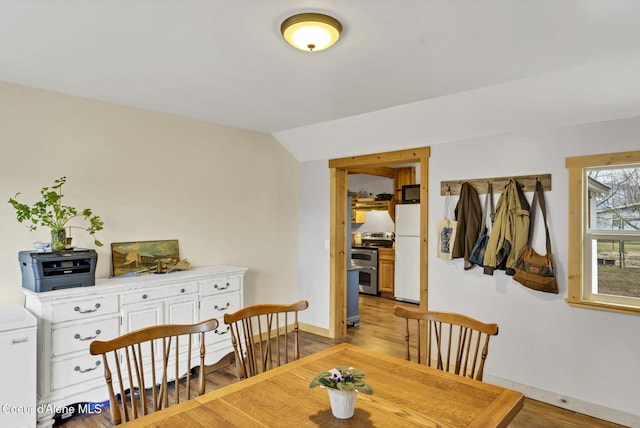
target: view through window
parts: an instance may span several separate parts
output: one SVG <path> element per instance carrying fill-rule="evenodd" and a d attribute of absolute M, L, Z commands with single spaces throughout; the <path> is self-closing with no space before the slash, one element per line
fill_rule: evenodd
<path fill-rule="evenodd" d="M 592 266 L 591 293 L 613 296 L 640 298 L 640 166 L 619 168 L 590 168 L 586 170 L 588 184 L 587 188 L 589 205 L 589 223 L 586 242 L 591 246 L 592 252 L 590 259 Z"/>

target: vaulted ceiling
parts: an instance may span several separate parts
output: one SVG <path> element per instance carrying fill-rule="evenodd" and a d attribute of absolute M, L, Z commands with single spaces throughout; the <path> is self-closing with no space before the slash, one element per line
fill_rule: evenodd
<path fill-rule="evenodd" d="M 301 161 L 374 149 L 385 139 L 396 138 L 401 146 L 412 147 L 510 131 L 640 115 L 640 1 L 630 0 L 299 0 L 1 0 L 0 5 L 0 80 L 273 134 Z M 305 11 L 324 12 L 339 19 L 345 30 L 334 48 L 316 53 L 301 52 L 284 43 L 278 29 L 286 16 Z M 346 150 L 340 136 L 346 136 L 353 145 Z"/>

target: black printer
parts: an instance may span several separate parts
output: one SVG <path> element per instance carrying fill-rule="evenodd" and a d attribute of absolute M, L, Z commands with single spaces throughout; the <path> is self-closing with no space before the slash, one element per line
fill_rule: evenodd
<path fill-rule="evenodd" d="M 95 268 L 97 261 L 97 253 L 90 249 L 71 249 L 69 250 L 44 252 L 30 251 L 19 251 L 19 260 L 22 273 L 22 287 L 35 292 L 42 292 L 66 288 L 95 286 Z"/>

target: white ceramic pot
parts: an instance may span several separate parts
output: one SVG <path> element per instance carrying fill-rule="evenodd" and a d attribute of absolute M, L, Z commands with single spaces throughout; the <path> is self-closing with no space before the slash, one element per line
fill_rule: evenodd
<path fill-rule="evenodd" d="M 329 395 L 331 406 L 333 416 L 340 419 L 347 419 L 353 417 L 357 395 L 357 391 L 344 391 L 330 388 L 326 388 Z"/>

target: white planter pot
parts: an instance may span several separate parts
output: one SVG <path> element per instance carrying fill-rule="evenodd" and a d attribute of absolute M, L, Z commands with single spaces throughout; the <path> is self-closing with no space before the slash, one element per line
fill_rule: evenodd
<path fill-rule="evenodd" d="M 329 395 L 331 406 L 333 416 L 340 419 L 347 419 L 353 417 L 357 395 L 357 391 L 344 391 L 330 388 L 326 388 Z"/>

